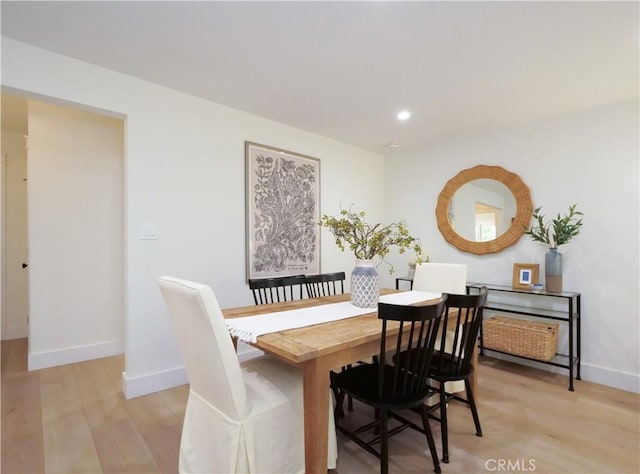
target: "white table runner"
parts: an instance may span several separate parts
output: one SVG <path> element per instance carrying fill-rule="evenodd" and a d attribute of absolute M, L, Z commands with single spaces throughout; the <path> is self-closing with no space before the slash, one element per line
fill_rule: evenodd
<path fill-rule="evenodd" d="M 256 342 L 258 336 L 265 334 L 324 323 L 357 316 L 372 312 L 376 308 L 359 308 L 348 302 L 343 302 L 268 313 L 254 316 L 226 319 L 225 321 L 230 334 L 247 343 Z M 442 297 L 440 293 L 433 293 L 417 291 L 410 291 L 380 296 L 379 301 L 385 303 L 407 305 Z"/>
<path fill-rule="evenodd" d="M 409 305 L 428 300 L 438 299 L 442 297 L 442 293 L 436 293 L 412 290 L 403 292 L 384 295 L 379 298 L 379 301 L 383 303 L 403 305 Z"/>

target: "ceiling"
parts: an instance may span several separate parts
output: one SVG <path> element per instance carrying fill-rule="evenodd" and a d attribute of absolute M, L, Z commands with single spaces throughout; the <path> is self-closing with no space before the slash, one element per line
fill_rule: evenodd
<path fill-rule="evenodd" d="M 23 2 L 1 1 L 2 35 L 248 112 L 381 153 L 390 152 L 390 142 L 405 150 L 448 137 L 532 121 L 639 97 L 639 2 L 191 2 L 84 2 Z M 409 109 L 413 116 L 404 123 L 394 117 L 400 109 Z"/>

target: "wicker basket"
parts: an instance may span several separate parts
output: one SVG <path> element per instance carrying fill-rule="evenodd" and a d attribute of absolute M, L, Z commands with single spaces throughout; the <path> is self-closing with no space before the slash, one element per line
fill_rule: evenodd
<path fill-rule="evenodd" d="M 550 360 L 556 355 L 558 342 L 558 324 L 532 321 L 501 316 L 495 316 L 483 321 L 483 346 L 488 349 L 493 349 L 512 354 L 539 360 Z"/>

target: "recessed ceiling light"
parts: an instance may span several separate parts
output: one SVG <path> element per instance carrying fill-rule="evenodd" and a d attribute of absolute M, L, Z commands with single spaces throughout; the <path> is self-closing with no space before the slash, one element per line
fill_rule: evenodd
<path fill-rule="evenodd" d="M 411 114 L 408 110 L 401 110 L 397 115 L 397 119 L 401 121 L 404 121 L 410 118 Z"/>

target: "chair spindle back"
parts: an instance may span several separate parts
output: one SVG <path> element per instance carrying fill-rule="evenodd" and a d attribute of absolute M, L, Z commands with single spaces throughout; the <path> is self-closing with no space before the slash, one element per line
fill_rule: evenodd
<path fill-rule="evenodd" d="M 344 282 L 346 278 L 345 272 L 336 272 L 334 273 L 328 273 L 306 276 L 306 281 L 307 297 L 312 298 L 340 294 L 344 293 Z"/>
<path fill-rule="evenodd" d="M 478 336 L 480 326 L 483 316 L 483 311 L 487 298 L 488 290 L 484 286 L 479 293 L 474 295 L 456 294 L 449 294 L 442 320 L 443 327 L 456 327 L 450 333 L 452 337 L 442 338 L 435 351 L 441 357 L 435 357 L 438 372 L 444 375 L 444 379 L 459 379 L 461 375 L 468 374 L 472 369 L 471 358 Z"/>
<path fill-rule="evenodd" d="M 382 334 L 379 358 L 378 396 L 383 400 L 396 405 L 405 403 L 412 404 L 415 400 L 425 398 L 428 392 L 427 378 L 432 356 L 437 339 L 442 316 L 447 298 L 446 293 L 437 304 L 422 306 L 410 306 L 379 303 L 378 308 L 378 316 L 382 321 Z M 399 327 L 395 334 L 391 327 L 391 321 L 399 322 Z M 385 360 L 392 354 L 393 366 L 387 365 Z M 413 349 L 405 352 L 406 357 L 399 357 L 408 348 Z M 390 345 L 386 340 L 390 338 Z"/>
<path fill-rule="evenodd" d="M 302 299 L 303 295 L 303 286 L 305 283 L 305 275 L 297 275 L 293 276 L 279 277 L 259 279 L 249 279 L 249 286 L 252 291 L 255 304 L 258 305 Z"/>

